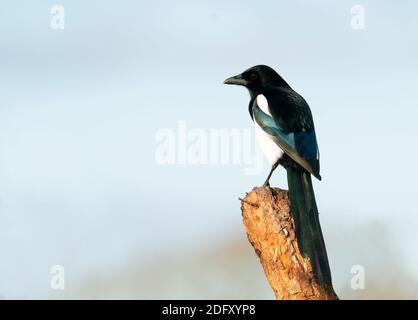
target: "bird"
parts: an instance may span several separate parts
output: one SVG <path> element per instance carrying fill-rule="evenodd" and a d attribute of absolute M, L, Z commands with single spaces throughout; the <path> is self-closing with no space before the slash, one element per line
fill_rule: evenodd
<path fill-rule="evenodd" d="M 272 193 L 270 185 L 270 179 L 273 173 L 280 164 L 286 169 L 291 210 L 295 225 L 297 239 L 302 255 L 309 257 L 317 280 L 327 284 L 332 285 L 331 273 L 324 241 L 319 221 L 319 214 L 314 193 L 311 175 L 321 181 L 320 168 L 320 156 L 311 109 L 303 97 L 299 94 L 271 67 L 264 65 L 257 65 L 246 70 L 240 74 L 226 79 L 223 84 L 243 86 L 249 90 L 250 98 L 248 109 L 252 120 L 253 120 L 258 143 L 268 161 L 271 165 L 271 169 L 263 185 Z"/>

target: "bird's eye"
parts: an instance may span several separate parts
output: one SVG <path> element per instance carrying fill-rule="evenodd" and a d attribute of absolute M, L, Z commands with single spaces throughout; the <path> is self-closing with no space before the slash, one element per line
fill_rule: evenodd
<path fill-rule="evenodd" d="M 250 79 L 252 80 L 256 80 L 258 77 L 259 76 L 255 73 L 251 73 L 250 75 Z"/>

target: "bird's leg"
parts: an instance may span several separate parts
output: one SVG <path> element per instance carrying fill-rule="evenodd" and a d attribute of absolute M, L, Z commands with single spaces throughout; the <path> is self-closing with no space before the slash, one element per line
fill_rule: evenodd
<path fill-rule="evenodd" d="M 279 163 L 279 160 L 277 160 L 276 163 L 273 164 L 270 172 L 268 176 L 267 177 L 266 181 L 264 182 L 263 187 L 268 187 L 269 192 L 273 200 L 274 198 L 274 196 L 272 190 L 270 186 L 269 181 L 272 175 L 272 174 L 277 167 Z"/>
<path fill-rule="evenodd" d="M 277 167 L 279 163 L 279 161 L 275 161 L 277 162 L 273 164 L 270 172 L 266 179 L 266 180 L 263 185 L 263 187 L 268 187 L 266 186 L 270 187 L 269 181 L 272 175 L 272 174 Z"/>

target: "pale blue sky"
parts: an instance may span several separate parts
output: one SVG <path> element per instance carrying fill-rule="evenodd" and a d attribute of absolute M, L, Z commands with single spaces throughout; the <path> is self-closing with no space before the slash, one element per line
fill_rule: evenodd
<path fill-rule="evenodd" d="M 76 286 L 94 272 L 107 273 L 139 253 L 145 259 L 174 250 L 183 250 L 190 246 L 203 247 L 242 232 L 238 197 L 262 182 L 268 172 L 267 162 L 261 175 L 245 176 L 241 166 L 161 166 L 155 163 L 156 133 L 161 128 L 176 128 L 178 120 L 186 120 L 190 128 L 252 128 L 247 108 L 248 95 L 243 89 L 221 85 L 224 79 L 256 64 L 268 64 L 277 70 L 310 104 L 317 127 L 323 180 L 315 186 L 325 238 L 332 229 L 378 222 L 387 226 L 392 244 L 402 253 L 415 252 L 417 244 L 418 210 L 415 204 L 418 154 L 416 147 L 418 107 L 417 97 L 418 61 L 416 1 L 292 1 L 119 1 L 60 1 L 66 10 L 65 30 L 57 31 L 50 28 L 50 9 L 57 1 L 2 1 L 0 13 L 0 88 L 0 294 L 6 298 L 55 296 L 49 289 L 49 267 L 54 264 L 65 265 L 69 286 Z M 366 8 L 366 29 L 354 31 L 350 27 L 350 8 L 359 2 Z M 335 266 L 349 245 L 345 248 L 330 247 L 330 260 Z M 273 184 L 285 186 L 284 170 L 278 170 L 272 180 Z M 405 260 L 418 278 L 417 258 L 411 254 Z M 346 281 L 345 271 L 335 271 L 336 288 Z M 145 242 L 150 237 L 155 238 L 152 244 Z"/>

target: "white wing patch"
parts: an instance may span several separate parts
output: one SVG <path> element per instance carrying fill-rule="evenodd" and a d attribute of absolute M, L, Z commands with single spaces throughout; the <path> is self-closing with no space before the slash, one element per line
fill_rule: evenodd
<path fill-rule="evenodd" d="M 280 147 L 272 140 L 271 136 L 264 131 L 258 124 L 254 119 L 256 135 L 259 145 L 270 164 L 273 165 L 282 157 L 284 153 Z M 271 116 L 269 111 L 268 102 L 264 95 L 261 94 L 256 97 L 257 104 L 262 111 L 270 116 Z"/>
<path fill-rule="evenodd" d="M 256 100 L 257 104 L 262 111 L 267 114 L 271 117 L 273 117 L 272 116 L 269 110 L 268 103 L 268 102 L 265 96 L 261 94 L 259 94 L 256 98 Z"/>

